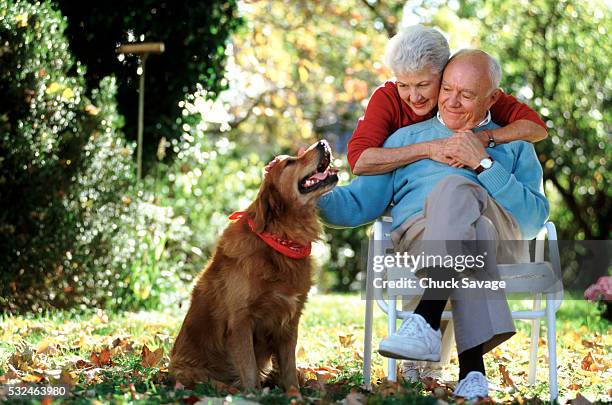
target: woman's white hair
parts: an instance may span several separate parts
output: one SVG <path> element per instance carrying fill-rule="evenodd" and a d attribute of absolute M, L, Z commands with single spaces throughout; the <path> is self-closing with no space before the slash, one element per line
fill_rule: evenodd
<path fill-rule="evenodd" d="M 428 67 L 435 73 L 441 73 L 448 61 L 450 54 L 449 46 L 447 41 L 441 33 L 435 29 L 421 25 L 415 25 L 404 28 L 397 34 L 389 40 L 386 47 L 384 61 L 387 67 L 395 74 L 403 74 L 416 71 Z"/>

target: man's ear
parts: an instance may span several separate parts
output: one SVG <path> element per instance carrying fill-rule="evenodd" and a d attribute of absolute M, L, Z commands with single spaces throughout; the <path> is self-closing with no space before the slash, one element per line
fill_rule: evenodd
<path fill-rule="evenodd" d="M 497 88 L 493 90 L 489 97 L 489 104 L 488 108 L 491 108 L 499 99 L 502 95 L 502 90 L 498 88 Z"/>

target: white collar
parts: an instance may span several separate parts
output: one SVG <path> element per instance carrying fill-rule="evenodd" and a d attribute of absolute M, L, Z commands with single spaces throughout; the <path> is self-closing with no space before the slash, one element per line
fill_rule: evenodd
<path fill-rule="evenodd" d="M 478 124 L 473 128 L 478 128 L 486 125 L 491 122 L 491 114 L 489 110 L 488 110 L 486 115 L 484 119 Z M 437 118 L 442 124 L 446 126 L 441 116 L 440 111 L 438 111 L 437 114 Z"/>

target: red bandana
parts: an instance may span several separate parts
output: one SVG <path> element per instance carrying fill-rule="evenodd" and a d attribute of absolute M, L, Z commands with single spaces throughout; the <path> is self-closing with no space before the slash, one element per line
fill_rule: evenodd
<path fill-rule="evenodd" d="M 251 230 L 268 245 L 277 251 L 288 257 L 296 259 L 300 259 L 308 257 L 311 252 L 311 244 L 306 245 L 302 245 L 297 242 L 279 237 L 279 236 L 265 232 L 255 232 L 253 219 L 249 217 L 246 219 Z M 229 220 L 239 220 L 246 216 L 246 211 L 236 211 L 229 216 Z"/>

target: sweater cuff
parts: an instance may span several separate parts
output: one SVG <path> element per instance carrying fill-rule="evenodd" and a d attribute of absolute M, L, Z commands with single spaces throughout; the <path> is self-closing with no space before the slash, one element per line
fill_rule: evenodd
<path fill-rule="evenodd" d="M 495 195 L 499 191 L 510 181 L 511 175 L 500 163 L 494 162 L 490 168 L 483 171 L 478 175 L 478 179 L 491 194 L 491 195 Z"/>

